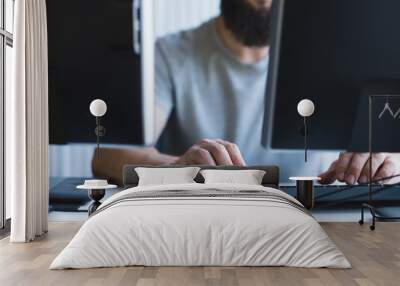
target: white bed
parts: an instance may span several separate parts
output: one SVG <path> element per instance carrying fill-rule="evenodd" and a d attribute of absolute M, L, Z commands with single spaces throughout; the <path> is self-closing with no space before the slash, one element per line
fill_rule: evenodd
<path fill-rule="evenodd" d="M 203 184 L 193 183 L 158 186 L 147 186 L 131 188 L 117 194 L 105 201 L 94 215 L 88 219 L 70 243 L 52 263 L 50 269 L 108 267 L 140 265 L 149 266 L 272 266 L 350 268 L 350 263 L 327 235 L 315 219 L 293 198 L 277 189 L 260 186 L 231 184 Z"/>

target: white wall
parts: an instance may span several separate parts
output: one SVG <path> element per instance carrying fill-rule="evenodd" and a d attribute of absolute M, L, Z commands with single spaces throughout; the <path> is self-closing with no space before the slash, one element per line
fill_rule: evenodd
<path fill-rule="evenodd" d="M 66 145 L 49 145 L 49 177 L 92 177 L 91 166 L 91 160 L 96 144 L 70 144 Z"/>

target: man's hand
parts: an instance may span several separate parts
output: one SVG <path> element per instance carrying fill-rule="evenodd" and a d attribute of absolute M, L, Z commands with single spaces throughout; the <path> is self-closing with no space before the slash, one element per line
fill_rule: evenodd
<path fill-rule="evenodd" d="M 369 157 L 369 153 L 341 153 L 338 159 L 332 163 L 328 170 L 320 175 L 321 179 L 320 183 L 325 184 L 330 184 L 337 180 L 341 182 L 345 182 L 350 185 L 352 185 L 356 183 L 365 184 L 369 182 L 369 176 L 370 170 Z M 382 180 L 382 181 L 379 183 L 392 183 L 399 182 L 400 178 L 394 178 L 391 180 L 383 180 L 381 179 L 399 175 L 400 173 L 400 153 L 376 153 L 372 155 L 372 181 L 376 181 Z"/>
<path fill-rule="evenodd" d="M 203 139 L 196 144 L 189 148 L 187 152 L 183 155 L 179 157 L 175 164 L 182 165 L 233 165 L 244 166 L 245 162 L 237 145 L 236 144 L 219 139 L 214 140 L 208 139 Z"/>

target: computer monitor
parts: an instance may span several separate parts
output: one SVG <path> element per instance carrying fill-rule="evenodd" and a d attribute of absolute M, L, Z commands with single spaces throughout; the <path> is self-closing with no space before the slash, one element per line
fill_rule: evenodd
<path fill-rule="evenodd" d="M 400 94 L 400 39 L 398 31 L 400 24 L 400 0 L 308 0 L 304 1 L 286 0 L 274 0 L 274 13 L 270 57 L 270 63 L 265 102 L 266 106 L 263 133 L 263 145 L 275 149 L 303 149 L 304 139 L 300 132 L 303 122 L 296 109 L 298 102 L 306 97 L 315 103 L 316 110 L 309 122 L 309 148 L 317 149 L 368 151 L 368 99 L 371 94 Z M 373 110 L 374 127 L 373 136 L 375 150 L 391 151 L 400 150 L 400 127 L 400 117 L 396 119 L 386 117 L 377 121 L 377 116 L 383 108 L 386 98 L 374 99 Z M 391 99 L 392 108 L 397 111 L 400 106 L 400 100 Z"/>

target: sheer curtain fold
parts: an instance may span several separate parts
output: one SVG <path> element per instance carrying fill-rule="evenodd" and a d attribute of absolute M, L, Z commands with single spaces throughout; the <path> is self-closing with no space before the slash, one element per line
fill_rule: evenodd
<path fill-rule="evenodd" d="M 14 83 L 14 92 L 9 100 L 7 118 L 7 131 L 6 148 L 7 152 L 6 163 L 9 170 L 7 178 L 8 182 L 7 186 L 11 188 L 12 197 L 11 228 L 11 234 L 10 241 L 15 242 L 28 242 L 47 231 L 48 195 L 48 81 L 47 42 L 47 29 L 45 0 L 16 0 L 15 5 L 15 31 L 14 46 L 15 68 L 13 73 Z"/>

